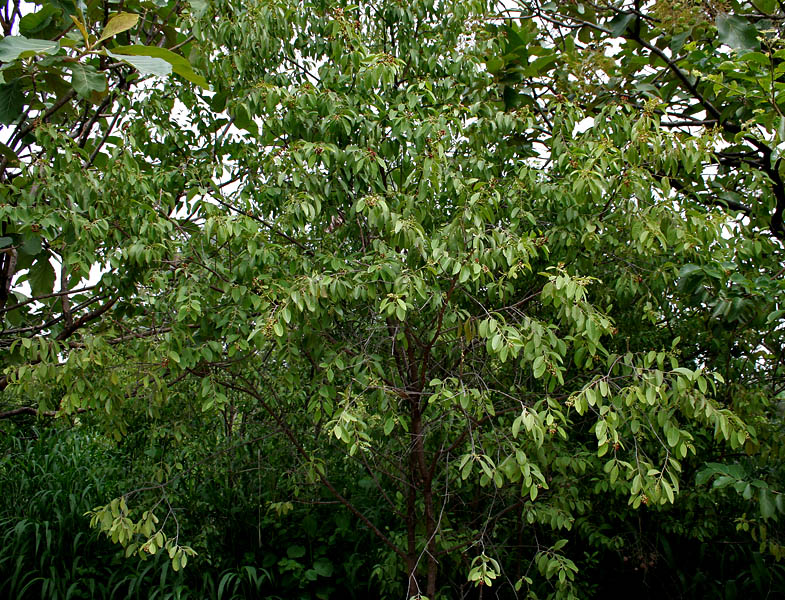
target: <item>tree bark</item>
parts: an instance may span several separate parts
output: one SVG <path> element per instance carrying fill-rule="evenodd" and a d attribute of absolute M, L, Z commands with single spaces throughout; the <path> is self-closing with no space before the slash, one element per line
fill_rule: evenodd
<path fill-rule="evenodd" d="M 435 596 L 438 571 L 438 564 L 436 558 L 435 536 L 436 524 L 433 502 L 432 475 L 427 466 L 421 408 L 418 394 L 415 398 L 410 398 L 411 412 L 411 421 L 410 468 L 412 472 L 412 479 L 419 482 L 419 488 L 423 497 L 426 544 L 423 551 L 426 556 L 426 594 L 430 599 Z"/>

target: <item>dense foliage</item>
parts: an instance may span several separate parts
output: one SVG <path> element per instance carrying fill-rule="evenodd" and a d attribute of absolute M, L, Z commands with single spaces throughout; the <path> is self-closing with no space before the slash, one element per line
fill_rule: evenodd
<path fill-rule="evenodd" d="M 14 490 L 0 518 L 18 547 L 56 521 L 109 558 L 87 576 L 37 560 L 30 546 L 19 552 L 9 593 L 67 593 L 78 576 L 108 595 L 132 595 L 160 572 L 160 594 L 424 597 L 590 597 L 614 590 L 648 589 L 671 596 L 775 594 L 785 586 L 783 535 L 783 246 L 785 106 L 783 8 L 778 2 L 519 3 L 453 2 L 161 2 L 46 2 L 23 16 L 19 4 L 7 3 L 0 19 L 0 121 L 5 123 L 0 170 L 0 407 L 7 451 L 0 475 Z M 37 489 L 72 499 L 49 516 L 41 499 L 22 515 Z M 89 523 L 124 548 L 125 560 L 86 532 Z M 24 463 L 58 474 L 47 488 Z M 91 487 L 75 484 L 88 470 Z"/>

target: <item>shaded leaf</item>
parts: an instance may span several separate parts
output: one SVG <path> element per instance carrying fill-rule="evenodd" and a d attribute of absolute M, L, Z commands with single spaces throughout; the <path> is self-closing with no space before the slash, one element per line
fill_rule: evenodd
<path fill-rule="evenodd" d="M 681 291 L 688 294 L 695 292 L 705 277 L 705 273 L 700 266 L 692 264 L 687 264 L 682 267 L 679 272 L 678 288 Z"/>
<path fill-rule="evenodd" d="M 726 14 L 719 14 L 716 20 L 716 24 L 720 41 L 725 44 L 736 50 L 751 50 L 760 48 L 760 44 L 757 37 L 758 33 L 756 28 L 747 19 L 737 16 L 730 16 Z"/>
<path fill-rule="evenodd" d="M 20 163 L 16 152 L 6 145 L 7 144 L 0 143 L 0 153 L 7 160 L 9 165 L 16 166 Z"/>
<path fill-rule="evenodd" d="M 635 18 L 635 14 L 618 13 L 610 22 L 611 33 L 615 37 L 621 37 L 626 31 Z"/>
<path fill-rule="evenodd" d="M 313 567 L 314 571 L 319 575 L 326 577 L 330 577 L 333 573 L 333 565 L 329 559 L 325 558 L 320 558 L 315 561 Z"/>
<path fill-rule="evenodd" d="M 767 489 L 761 489 L 759 495 L 759 500 L 761 516 L 765 519 L 769 519 L 773 517 L 775 513 L 775 507 L 771 492 Z"/>
<path fill-rule="evenodd" d="M 287 556 L 292 559 L 300 558 L 304 556 L 306 552 L 304 547 L 299 545 L 292 545 L 287 548 Z"/>
<path fill-rule="evenodd" d="M 494 74 L 500 71 L 504 66 L 504 60 L 500 57 L 493 57 L 487 61 L 486 65 L 489 73 Z"/>
<path fill-rule="evenodd" d="M 52 293 L 55 280 L 55 271 L 48 259 L 48 256 L 44 256 L 34 263 L 30 270 L 29 280 L 33 297 Z"/>
<path fill-rule="evenodd" d="M 42 242 L 41 237 L 36 235 L 32 235 L 24 238 L 20 247 L 21 251 L 26 254 L 32 256 L 38 255 L 42 249 Z"/>
<path fill-rule="evenodd" d="M 20 116 L 23 110 L 25 103 L 25 98 L 17 82 L 0 85 L 0 123 L 6 124 L 10 124 Z"/>

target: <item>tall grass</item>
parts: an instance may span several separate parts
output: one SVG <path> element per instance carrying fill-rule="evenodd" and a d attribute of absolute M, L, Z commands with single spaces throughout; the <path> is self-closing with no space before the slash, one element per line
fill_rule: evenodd
<path fill-rule="evenodd" d="M 8 441 L 0 461 L 0 574 L 0 597 L 17 599 L 40 598 L 63 600 L 82 598 L 187 598 L 181 575 L 169 571 L 167 562 L 161 558 L 141 562 L 123 559 L 117 548 L 89 529 L 83 513 L 118 493 L 118 474 L 122 472 L 119 458 L 110 447 L 102 445 L 99 439 L 77 430 L 62 432 L 47 430 L 26 439 L 14 438 Z"/>
<path fill-rule="evenodd" d="M 188 600 L 195 599 L 236 600 L 247 598 L 284 599 L 329 598 L 337 588 L 348 591 L 355 587 L 324 571 L 329 544 L 334 549 L 342 543 L 334 538 L 328 545 L 327 536 L 337 534 L 329 520 L 322 522 L 317 534 L 318 518 L 310 517 L 311 526 L 304 531 L 301 518 L 279 519 L 269 514 L 258 520 L 258 507 L 265 500 L 255 495 L 260 490 L 255 477 L 237 478 L 228 484 L 206 473 L 170 492 L 189 508 L 180 523 L 192 534 L 209 532 L 204 546 L 186 570 L 174 573 L 165 552 L 143 560 L 136 557 L 125 558 L 122 550 L 90 527 L 85 512 L 126 491 L 133 476 L 127 469 L 129 447 L 121 449 L 85 428 L 48 428 L 24 437 L 0 436 L 0 598 L 63 600 L 87 598 L 91 599 Z M 358 534 L 347 523 L 346 531 L 351 539 Z M 286 552 L 297 547 L 296 560 Z M 314 561 L 321 572 L 317 576 Z"/>

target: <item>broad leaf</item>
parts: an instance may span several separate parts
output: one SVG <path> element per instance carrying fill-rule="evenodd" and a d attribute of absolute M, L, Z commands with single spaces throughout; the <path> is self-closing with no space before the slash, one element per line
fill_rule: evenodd
<path fill-rule="evenodd" d="M 24 238 L 20 247 L 20 251 L 31 256 L 35 256 L 39 254 L 42 249 L 42 238 L 38 235 L 31 235 Z"/>
<path fill-rule="evenodd" d="M 724 14 L 719 14 L 716 20 L 716 24 L 720 41 L 725 44 L 736 50 L 754 50 L 760 48 L 760 43 L 757 37 L 758 33 L 757 29 L 745 18 L 738 16 L 731 16 Z"/>
<path fill-rule="evenodd" d="M 329 559 L 325 558 L 318 558 L 314 563 L 313 568 L 319 575 L 324 577 L 328 577 L 332 576 L 333 572 L 333 564 Z"/>
<path fill-rule="evenodd" d="M 37 296 L 52 293 L 55 280 L 55 272 L 53 267 L 49 261 L 46 254 L 36 261 L 30 269 L 29 280 L 32 292 L 32 296 Z"/>
<path fill-rule="evenodd" d="M 754 3 L 760 10 L 768 14 L 774 13 L 777 9 L 777 0 L 756 0 Z"/>
<path fill-rule="evenodd" d="M 58 42 L 54 41 L 34 39 L 28 39 L 23 36 L 6 36 L 0 40 L 0 61 L 5 62 L 10 62 L 20 58 L 24 58 L 41 54 L 54 54 L 59 50 L 60 46 Z"/>
<path fill-rule="evenodd" d="M 51 23 L 54 16 L 60 14 L 61 10 L 51 4 L 45 4 L 39 11 L 25 15 L 20 21 L 19 26 L 19 30 L 22 35 L 32 35 L 46 28 Z"/>
<path fill-rule="evenodd" d="M 678 286 L 679 290 L 687 294 L 691 294 L 695 292 L 705 277 L 705 273 L 700 266 L 692 264 L 687 264 L 680 269 L 679 274 Z"/>
<path fill-rule="evenodd" d="M 72 74 L 72 85 L 79 95 L 83 98 L 89 99 L 93 92 L 104 92 L 107 88 L 107 82 L 104 74 L 96 70 L 93 66 L 78 63 L 70 66 Z"/>
<path fill-rule="evenodd" d="M 124 12 L 120 12 L 113 16 L 109 21 L 103 31 L 101 37 L 95 42 L 97 44 L 110 38 L 124 31 L 131 29 L 137 24 L 140 15 Z"/>
<path fill-rule="evenodd" d="M 170 65 L 173 72 L 181 76 L 187 80 L 205 89 L 209 88 L 207 80 L 202 76 L 194 72 L 190 63 L 186 58 L 167 49 L 152 46 L 135 45 L 131 46 L 120 46 L 113 49 L 113 53 L 121 55 L 130 55 L 142 57 L 151 57 L 165 61 Z M 131 59 L 124 59 L 131 63 Z"/>
<path fill-rule="evenodd" d="M 759 495 L 759 504 L 761 515 L 764 519 L 771 519 L 775 514 L 775 507 L 771 492 L 766 488 L 760 490 Z"/>
<path fill-rule="evenodd" d="M 208 11 L 209 5 L 206 0 L 190 0 L 191 10 L 194 16 L 198 18 L 202 16 Z"/>
<path fill-rule="evenodd" d="M 614 37 L 621 37 L 626 32 L 628 27 L 634 20 L 636 16 L 633 14 L 628 14 L 620 13 L 610 21 L 611 32 Z"/>
<path fill-rule="evenodd" d="M 122 54 L 117 53 L 106 50 L 107 55 L 118 60 L 124 61 L 132 66 L 144 75 L 154 75 L 162 77 L 170 76 L 172 70 L 172 65 L 163 59 L 150 56 L 138 56 Z"/>
<path fill-rule="evenodd" d="M 0 123 L 6 124 L 10 124 L 21 115 L 25 104 L 25 98 L 17 82 L 0 85 Z"/>

